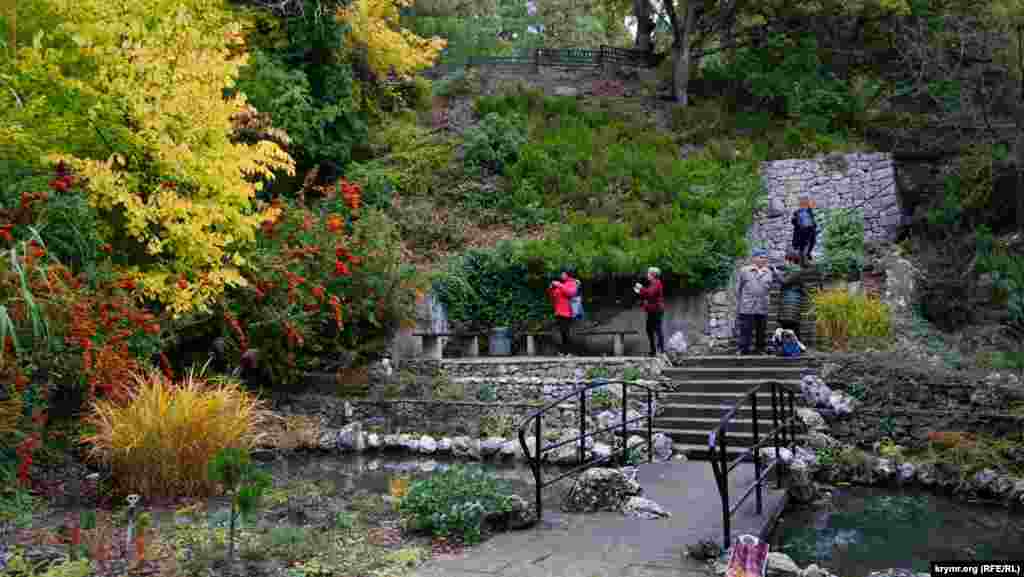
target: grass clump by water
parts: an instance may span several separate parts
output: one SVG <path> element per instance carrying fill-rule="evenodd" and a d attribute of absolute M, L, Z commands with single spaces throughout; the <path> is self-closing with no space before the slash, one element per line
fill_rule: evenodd
<path fill-rule="evenodd" d="M 138 493 L 148 497 L 209 495 L 216 487 L 207 474 L 208 464 L 220 450 L 228 448 L 251 448 L 257 439 L 257 431 L 266 414 L 261 401 L 243 389 L 239 383 L 228 379 L 204 379 L 190 372 L 182 381 L 172 382 L 157 371 L 136 376 L 136 383 L 124 404 L 102 399 L 96 402 L 85 421 L 96 431 L 82 440 L 90 446 L 90 456 L 110 465 L 115 479 L 122 490 Z"/>
<path fill-rule="evenodd" d="M 429 532 L 438 537 L 456 538 L 470 544 L 480 542 L 486 517 L 490 514 L 511 512 L 511 486 L 479 467 L 454 466 L 427 479 L 413 482 L 400 503 L 399 509 L 410 528 L 419 531 Z"/>

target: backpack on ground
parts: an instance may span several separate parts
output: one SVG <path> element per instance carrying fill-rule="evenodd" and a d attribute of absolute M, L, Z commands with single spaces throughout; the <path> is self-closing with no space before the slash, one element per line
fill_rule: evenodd
<path fill-rule="evenodd" d="M 797 227 L 803 229 L 808 229 L 816 226 L 815 220 L 812 211 L 807 208 L 802 208 L 797 211 Z"/>
<path fill-rule="evenodd" d="M 582 294 L 581 283 L 576 279 L 576 295 L 570 299 L 571 312 L 574 320 L 582 320 L 584 317 L 584 312 L 582 302 Z"/>

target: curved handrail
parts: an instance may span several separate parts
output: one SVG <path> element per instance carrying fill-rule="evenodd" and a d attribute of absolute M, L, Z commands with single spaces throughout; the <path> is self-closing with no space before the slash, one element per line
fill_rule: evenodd
<path fill-rule="evenodd" d="M 791 449 L 794 442 L 793 427 L 795 420 L 794 390 L 785 383 L 774 380 L 767 380 L 750 388 L 743 395 L 721 419 L 718 425 L 710 431 L 708 443 L 709 460 L 722 503 L 723 521 L 723 548 L 731 545 L 730 518 L 756 488 L 756 509 L 759 516 L 762 512 L 762 498 L 763 482 L 774 469 L 782 464 L 780 457 L 780 446 L 785 444 L 788 438 Z M 730 462 L 727 456 L 727 427 L 738 412 L 750 400 L 754 439 L 752 445 Z M 753 459 L 755 479 L 733 507 L 729 505 L 728 475 L 736 466 L 748 459 Z M 771 388 L 771 415 L 773 427 L 762 439 L 759 432 L 757 396 L 766 386 Z M 770 441 L 774 441 L 775 457 L 762 472 L 760 449 Z M 780 490 L 782 485 L 781 466 L 776 478 Z M 788 393 L 788 415 L 786 400 L 782 393 Z"/>
<path fill-rule="evenodd" d="M 643 420 L 647 420 L 647 434 L 648 458 L 653 460 L 653 447 L 654 397 L 661 387 L 623 380 L 595 380 L 588 384 L 576 387 L 571 391 L 544 405 L 523 419 L 517 426 L 519 443 L 524 456 L 530 465 L 535 479 L 535 497 L 538 520 L 542 513 L 542 492 L 543 488 L 592 466 L 610 460 L 619 452 L 624 460 L 629 449 L 626 434 L 628 425 Z M 622 420 L 609 428 L 586 432 L 586 393 L 592 390 L 614 384 L 623 386 L 621 414 Z M 560 407 L 567 401 L 578 397 L 580 405 L 579 413 L 580 427 L 579 436 L 542 447 L 543 442 L 542 427 L 543 417 L 547 412 Z M 545 483 L 542 478 L 541 464 L 545 453 L 572 443 L 579 443 L 579 462 L 577 467 L 560 476 Z M 613 451 L 606 457 L 592 461 L 584 462 L 585 440 L 601 433 L 613 431 L 620 428 L 623 435 L 623 448 L 618 451 Z M 629 387 L 639 387 L 646 392 L 648 410 L 646 415 L 628 420 Z M 535 437 L 532 451 L 527 442 L 526 436 L 532 422 Z M 571 382 L 564 382 L 565 386 L 576 384 Z"/>
<path fill-rule="evenodd" d="M 582 392 L 614 384 L 625 384 L 631 387 L 640 387 L 653 392 L 657 392 L 660 388 L 651 386 L 636 382 L 624 381 L 608 381 L 600 380 L 600 382 L 594 382 L 583 387 L 580 387 L 537 410 L 523 419 L 517 428 L 521 430 L 525 427 L 527 423 L 553 408 L 572 398 L 576 397 Z M 575 384 L 570 382 L 565 384 Z"/>

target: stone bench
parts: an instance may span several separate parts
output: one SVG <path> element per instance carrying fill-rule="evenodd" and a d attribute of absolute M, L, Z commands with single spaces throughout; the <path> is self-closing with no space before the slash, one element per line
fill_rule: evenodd
<path fill-rule="evenodd" d="M 444 344 L 441 338 L 452 338 L 463 339 L 467 340 L 464 353 L 468 357 L 479 357 L 479 337 L 484 335 L 484 333 L 431 333 L 419 332 L 411 334 L 412 336 L 421 338 L 423 353 L 426 358 L 438 360 L 443 359 L 443 354 Z"/>
<path fill-rule="evenodd" d="M 624 337 L 627 335 L 635 336 L 640 334 L 639 331 L 631 330 L 597 330 L 576 332 L 574 336 L 612 336 L 613 340 L 613 355 L 619 357 L 624 356 Z"/>

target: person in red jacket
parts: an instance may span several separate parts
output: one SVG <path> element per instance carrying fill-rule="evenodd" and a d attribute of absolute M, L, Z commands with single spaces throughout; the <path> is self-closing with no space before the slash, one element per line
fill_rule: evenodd
<path fill-rule="evenodd" d="M 577 282 L 566 272 L 562 272 L 559 280 L 553 280 L 548 290 L 553 306 L 561 337 L 561 354 L 566 355 L 571 354 L 570 343 L 570 332 L 573 316 L 570 300 L 577 294 Z"/>
<path fill-rule="evenodd" d="M 650 346 L 650 357 L 664 352 L 664 335 L 662 325 L 665 305 L 664 304 L 663 284 L 660 279 L 661 271 L 655 267 L 650 267 L 647 272 L 647 287 L 638 283 L 634 286 L 634 290 L 640 297 L 643 310 L 647 312 L 646 330 Z"/>

